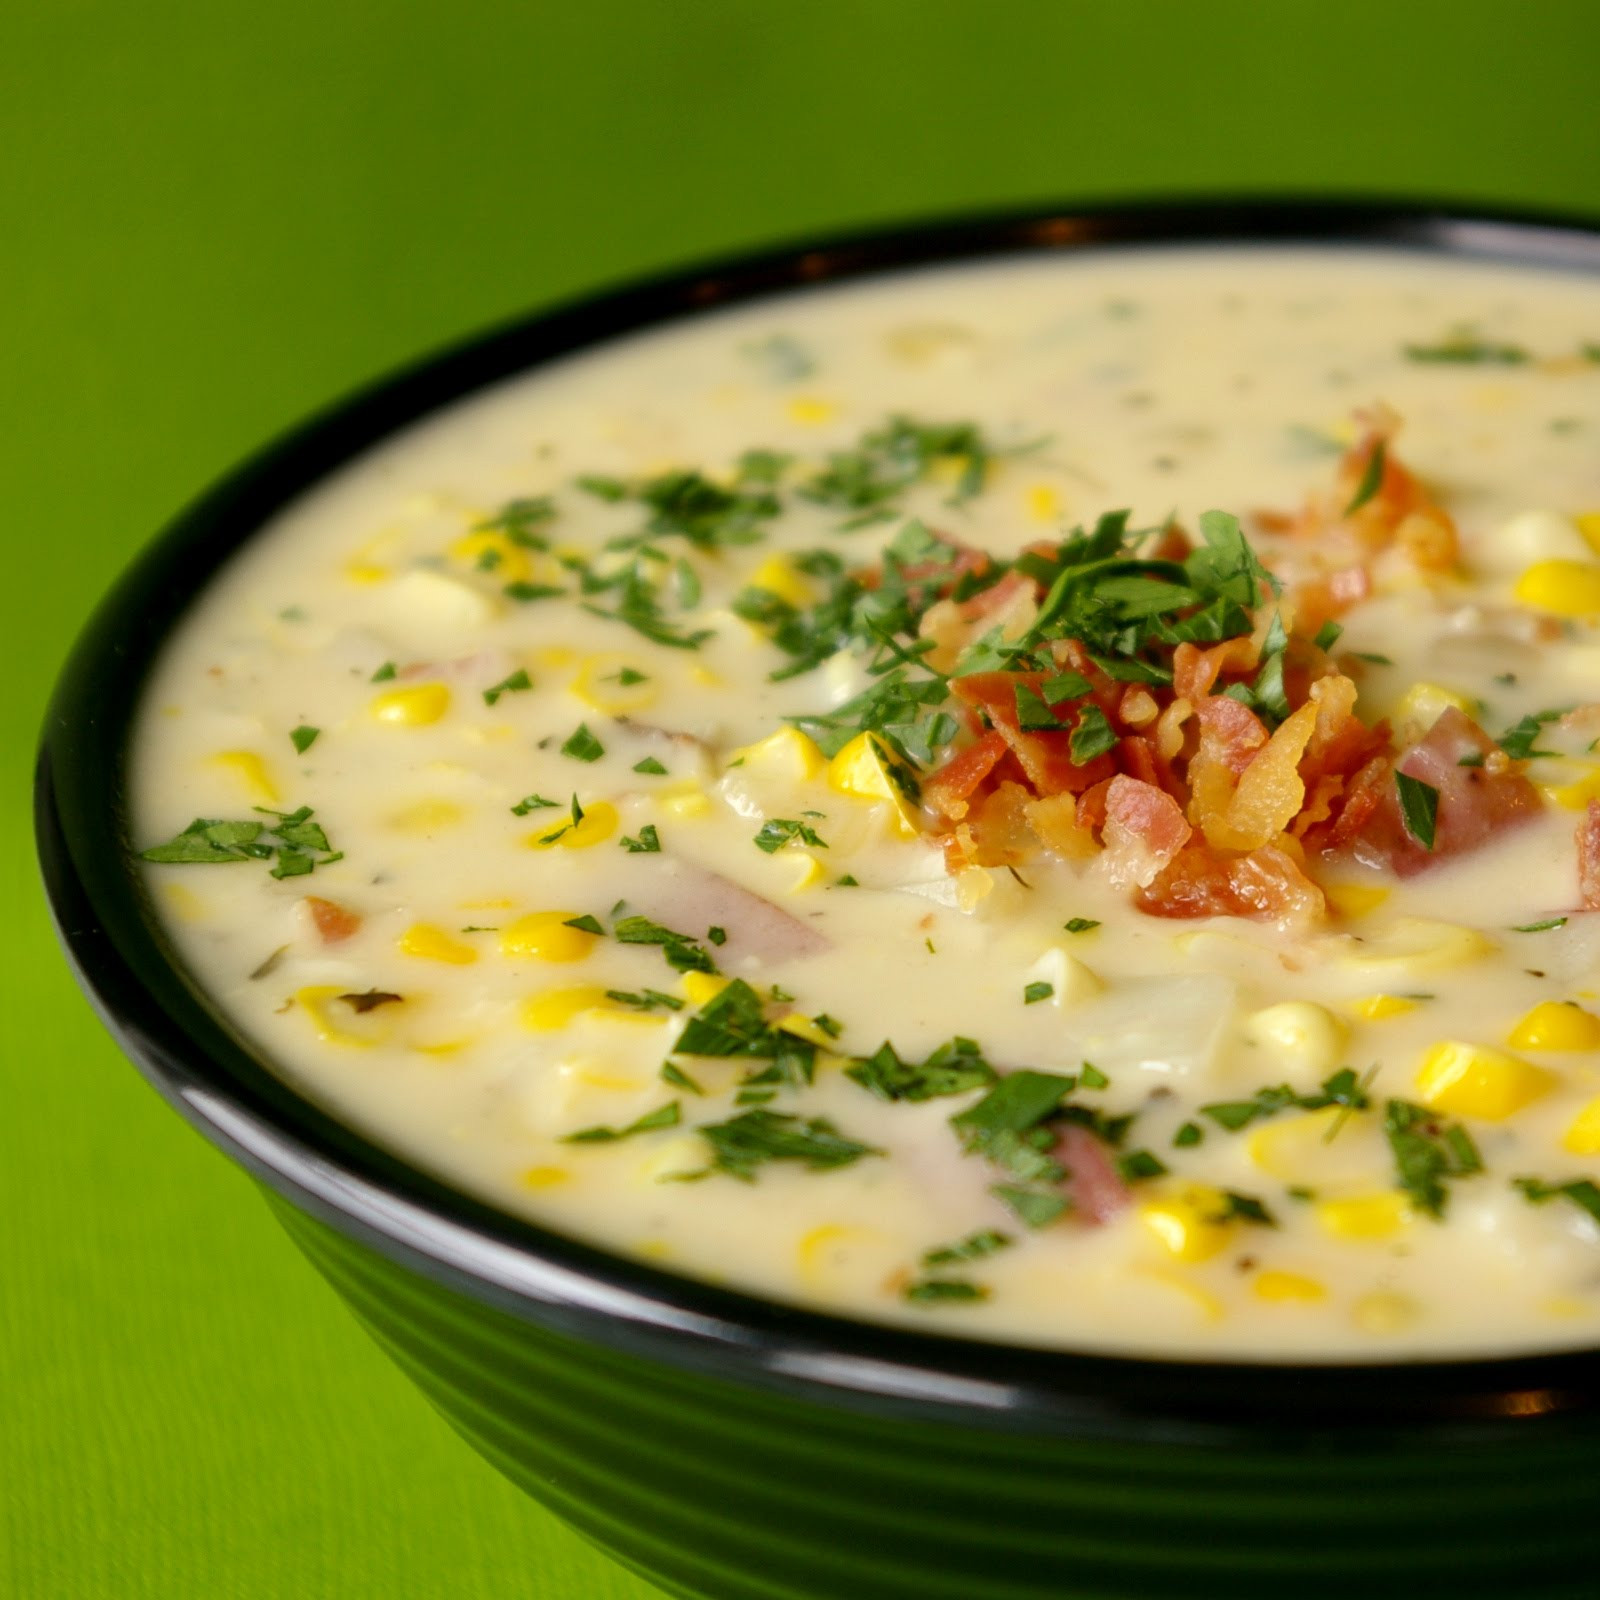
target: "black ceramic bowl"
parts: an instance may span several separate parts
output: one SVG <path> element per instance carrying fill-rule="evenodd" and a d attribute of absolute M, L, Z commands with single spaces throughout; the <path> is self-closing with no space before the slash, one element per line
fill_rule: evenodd
<path fill-rule="evenodd" d="M 1600 1353 L 1374 1366 L 1202 1364 L 1041 1352 L 877 1327 L 773 1304 L 615 1257 L 490 1209 L 407 1166 L 297 1096 L 184 976 L 132 869 L 124 804 L 130 723 L 145 677 L 171 628 L 229 554 L 296 496 L 398 429 L 496 380 L 631 330 L 785 288 L 964 258 L 1184 241 L 1381 243 L 1444 255 L 1560 265 L 1600 274 L 1600 232 L 1578 222 L 1373 204 L 1194 203 L 1044 211 L 925 226 L 770 253 L 615 292 L 517 323 L 402 373 L 313 420 L 230 475 L 143 553 L 95 615 L 65 669 L 44 733 L 37 788 L 37 834 L 54 915 L 78 976 L 122 1046 L 173 1105 L 260 1180 L 282 1224 L 387 1351 L 476 1449 L 583 1533 L 673 1594 L 727 1600 L 1004 1600 L 1449 1594 L 1590 1598 L 1600 1591 Z"/>

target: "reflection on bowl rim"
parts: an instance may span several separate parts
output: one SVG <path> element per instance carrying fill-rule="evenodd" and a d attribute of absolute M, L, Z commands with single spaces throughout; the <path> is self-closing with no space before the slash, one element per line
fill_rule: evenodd
<path fill-rule="evenodd" d="M 804 286 L 985 257 L 1149 245 L 1334 243 L 1406 247 L 1446 257 L 1600 272 L 1600 222 L 1393 201 L 1223 199 L 1057 207 L 917 224 L 772 251 L 662 276 L 515 321 L 372 385 L 284 436 L 223 479 L 144 550 L 94 613 L 65 667 L 44 726 L 36 790 L 36 826 L 45 879 L 61 940 L 99 1012 L 147 1077 L 208 1138 L 298 1207 L 424 1275 L 523 1318 L 607 1348 L 809 1399 L 1002 1429 L 1157 1437 L 1173 1428 L 1447 1424 L 1600 1409 L 1600 1351 L 1377 1363 L 1191 1361 L 1046 1350 L 857 1321 L 699 1282 L 562 1236 L 481 1203 L 402 1162 L 294 1093 L 182 971 L 133 870 L 125 807 L 127 738 L 142 682 L 171 625 L 233 550 L 302 491 L 394 432 L 505 377 L 672 318 Z"/>

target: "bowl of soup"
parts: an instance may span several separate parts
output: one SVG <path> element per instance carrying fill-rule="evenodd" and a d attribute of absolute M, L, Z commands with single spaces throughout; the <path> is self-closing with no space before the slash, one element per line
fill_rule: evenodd
<path fill-rule="evenodd" d="M 1600 474 L 1600 238 L 1579 225 L 1389 207 L 1269 204 L 1049 210 L 805 247 L 695 271 L 534 317 L 402 373 L 317 418 L 228 477 L 137 559 L 69 660 L 45 730 L 38 790 L 40 853 L 66 951 L 104 1019 L 158 1090 L 252 1173 L 303 1252 L 473 1447 L 585 1534 L 671 1593 L 697 1597 L 1126 1596 L 1587 1592 L 1597 1541 L 1584 1516 L 1600 1464 Z"/>

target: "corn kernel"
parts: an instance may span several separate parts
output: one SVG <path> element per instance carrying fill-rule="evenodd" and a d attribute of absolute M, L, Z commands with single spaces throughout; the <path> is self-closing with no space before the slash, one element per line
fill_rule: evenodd
<path fill-rule="evenodd" d="M 730 764 L 736 763 L 744 769 L 765 769 L 802 779 L 814 779 L 822 773 L 827 761 L 813 740 L 798 729 L 786 726 L 758 742 L 735 751 L 730 758 Z"/>
<path fill-rule="evenodd" d="M 1418 1002 L 1403 997 L 1384 994 L 1376 994 L 1354 999 L 1348 1002 L 1349 1009 L 1364 1020 L 1377 1021 L 1403 1014 L 1416 1008 Z"/>
<path fill-rule="evenodd" d="M 1369 914 L 1389 898 L 1391 891 L 1386 888 L 1353 882 L 1327 884 L 1325 891 L 1327 901 L 1338 915 L 1348 920 Z"/>
<path fill-rule="evenodd" d="M 1267 1270 L 1258 1274 L 1253 1281 L 1252 1288 L 1257 1298 L 1270 1303 L 1317 1303 L 1327 1299 L 1327 1289 L 1320 1281 L 1303 1275 L 1275 1270 Z"/>
<path fill-rule="evenodd" d="M 1420 1314 L 1420 1308 L 1414 1300 L 1402 1294 L 1386 1291 L 1376 1291 L 1361 1297 L 1353 1308 L 1352 1315 L 1356 1326 L 1364 1332 L 1375 1334 L 1389 1334 L 1397 1332 L 1414 1323 Z"/>
<path fill-rule="evenodd" d="M 1570 1152 L 1579 1155 L 1591 1155 L 1600 1154 L 1600 1097 L 1586 1104 L 1569 1127 L 1562 1141 L 1563 1147 Z"/>
<path fill-rule="evenodd" d="M 1055 488 L 1047 484 L 1035 484 L 1028 489 L 1025 498 L 1025 504 L 1028 515 L 1038 521 L 1052 524 L 1061 514 L 1060 496 Z"/>
<path fill-rule="evenodd" d="M 178 919 L 186 923 L 196 923 L 204 920 L 208 909 L 205 901 L 185 884 L 169 880 L 159 885 L 168 908 Z"/>
<path fill-rule="evenodd" d="M 1362 1181 L 1371 1170 L 1372 1148 L 1367 1133 L 1373 1118 L 1367 1113 L 1331 1105 L 1313 1111 L 1272 1118 L 1249 1132 L 1245 1149 L 1251 1162 L 1269 1175 L 1287 1181 L 1318 1186 Z"/>
<path fill-rule="evenodd" d="M 833 1044 L 833 1038 L 810 1018 L 797 1013 L 792 1013 L 777 1021 L 776 1028 L 825 1050 L 829 1049 Z"/>
<path fill-rule="evenodd" d="M 775 554 L 767 558 L 748 578 L 749 585 L 768 592 L 797 609 L 805 609 L 813 603 L 816 597 L 815 587 L 790 559 Z"/>
<path fill-rule="evenodd" d="M 453 937 L 434 925 L 417 922 L 406 930 L 398 941 L 398 948 L 404 955 L 455 965 L 467 965 L 477 962 L 479 953 L 474 946 Z"/>
<path fill-rule="evenodd" d="M 609 1092 L 623 1093 L 635 1090 L 640 1087 L 636 1078 L 605 1071 L 597 1067 L 584 1065 L 575 1067 L 572 1072 L 573 1079 L 587 1087 Z"/>
<path fill-rule="evenodd" d="M 1515 597 L 1523 603 L 1558 616 L 1570 618 L 1588 618 L 1600 616 L 1600 562 L 1560 559 L 1551 559 L 1537 562 L 1525 570 L 1515 586 Z"/>
<path fill-rule="evenodd" d="M 909 797 L 910 787 L 901 762 L 880 738 L 869 731 L 857 735 L 834 756 L 828 765 L 828 781 L 833 788 L 846 795 L 871 801 L 887 801 L 892 807 L 897 829 L 905 837 L 915 837 L 919 832 L 914 804 Z"/>
<path fill-rule="evenodd" d="M 697 663 L 689 668 L 688 676 L 696 684 L 702 687 L 714 688 L 721 687 L 723 683 L 721 676 L 711 669 Z"/>
<path fill-rule="evenodd" d="M 1451 707 L 1475 718 L 1481 710 L 1476 701 L 1470 697 L 1432 682 L 1420 681 L 1411 685 L 1391 712 L 1391 720 L 1398 725 L 1410 725 L 1420 730 L 1431 728 L 1440 715 Z"/>
<path fill-rule="evenodd" d="M 1585 1051 L 1600 1048 L 1600 1017 L 1574 1004 L 1547 1000 L 1533 1007 L 1518 1023 L 1508 1037 L 1508 1043 L 1517 1049 L 1554 1051 Z"/>
<path fill-rule="evenodd" d="M 1210 1291 L 1175 1272 L 1145 1267 L 1135 1268 L 1140 1277 L 1158 1285 L 1181 1297 L 1190 1307 L 1199 1312 L 1202 1321 L 1210 1323 L 1220 1322 L 1225 1315 L 1225 1309 L 1220 1299 Z"/>
<path fill-rule="evenodd" d="M 521 1185 L 532 1190 L 542 1190 L 562 1185 L 570 1180 L 571 1173 L 563 1167 L 550 1165 L 541 1165 L 527 1168 L 521 1175 Z"/>
<path fill-rule="evenodd" d="M 212 758 L 213 765 L 228 771 L 238 778 L 251 798 L 270 804 L 281 798 L 263 758 L 253 752 L 238 749 L 219 753 Z"/>
<path fill-rule="evenodd" d="M 425 1043 L 417 1042 L 410 1047 L 418 1053 L 436 1057 L 446 1057 L 457 1053 L 474 1041 L 469 1038 L 461 1038 Z"/>
<path fill-rule="evenodd" d="M 1391 1237 L 1411 1222 L 1414 1215 L 1405 1195 L 1397 1191 L 1362 1196 L 1327 1200 L 1315 1204 L 1315 1214 L 1318 1224 L 1332 1237 L 1347 1240 L 1373 1240 Z"/>
<path fill-rule="evenodd" d="M 836 1251 L 877 1241 L 881 1236 L 874 1230 L 858 1226 L 835 1224 L 824 1224 L 811 1229 L 802 1236 L 796 1247 L 797 1261 L 802 1278 L 813 1284 L 832 1276 L 832 1268 L 837 1264 L 831 1258 Z"/>
<path fill-rule="evenodd" d="M 1418 918 L 1400 918 L 1371 938 L 1355 944 L 1343 957 L 1344 964 L 1359 971 L 1377 972 L 1398 970 L 1410 974 L 1432 972 L 1470 963 L 1493 953 L 1496 945 L 1478 930 L 1450 923 Z"/>
<path fill-rule="evenodd" d="M 1333 1069 L 1342 1057 L 1346 1040 L 1346 1028 L 1325 1007 L 1309 1001 L 1286 1001 L 1252 1013 L 1243 1020 L 1244 1037 L 1253 1044 L 1268 1047 L 1314 1073 L 1321 1074 Z"/>
<path fill-rule="evenodd" d="M 560 669 L 570 666 L 576 658 L 576 652 L 570 647 L 562 645 L 547 645 L 534 650 L 533 657 L 536 666 L 547 669 Z"/>
<path fill-rule="evenodd" d="M 714 974 L 691 971 L 683 974 L 682 986 L 689 1003 L 697 1009 L 702 1008 L 723 991 L 733 980 Z"/>
<path fill-rule="evenodd" d="M 1600 510 L 1593 510 L 1577 514 L 1572 520 L 1585 541 L 1596 554 L 1600 557 Z"/>
<path fill-rule="evenodd" d="M 532 565 L 527 551 L 512 542 L 505 532 L 497 530 L 482 530 L 465 535 L 450 546 L 450 555 L 474 569 L 487 571 L 497 582 L 508 583 L 526 582 L 532 577 Z"/>
<path fill-rule="evenodd" d="M 833 419 L 838 409 L 834 403 L 818 398 L 797 396 L 790 400 L 786 407 L 787 414 L 792 421 L 805 426 L 815 426 L 824 424 Z"/>
<path fill-rule="evenodd" d="M 465 814 L 460 806 L 448 801 L 436 800 L 421 802 L 394 813 L 385 819 L 388 826 L 400 832 L 425 835 L 460 822 Z"/>
<path fill-rule="evenodd" d="M 383 1024 L 370 1031 L 356 1031 L 343 1025 L 343 1019 L 330 1008 L 345 991 L 342 985 L 322 985 L 302 988 L 294 994 L 295 1001 L 322 1042 L 357 1048 L 368 1048 L 377 1043 L 385 1030 Z"/>
<path fill-rule="evenodd" d="M 616 833 L 620 818 L 614 806 L 605 801 L 596 801 L 583 808 L 581 819 L 575 823 L 568 817 L 566 821 L 537 831 L 527 836 L 526 843 L 532 848 L 584 849 L 599 844 Z"/>
<path fill-rule="evenodd" d="M 607 1005 L 607 991 L 600 985 L 577 985 L 548 991 L 524 1000 L 520 1009 L 522 1025 L 534 1031 L 555 1031 L 568 1026 L 579 1014 Z"/>
<path fill-rule="evenodd" d="M 659 698 L 659 684 L 653 676 L 644 675 L 634 660 L 620 653 L 606 653 L 586 658 L 570 686 L 571 692 L 584 703 L 607 715 L 622 716 L 648 708 Z M 620 682 L 626 670 L 641 681 Z"/>
<path fill-rule="evenodd" d="M 1565 809 L 1576 811 L 1585 811 L 1591 800 L 1600 799 L 1600 768 L 1595 768 L 1567 783 L 1541 783 L 1536 786 L 1545 799 Z"/>
<path fill-rule="evenodd" d="M 555 963 L 575 962 L 587 957 L 599 936 L 567 924 L 579 916 L 577 912 L 558 910 L 532 913 L 517 919 L 502 930 L 500 938 L 500 953 L 511 958 L 533 958 Z"/>
<path fill-rule="evenodd" d="M 1556 1082 L 1553 1073 L 1497 1049 L 1458 1041 L 1438 1041 L 1424 1055 L 1416 1081 L 1419 1098 L 1430 1107 L 1450 1114 L 1489 1120 L 1503 1120 L 1548 1091 Z"/>
<path fill-rule="evenodd" d="M 661 808 L 675 816 L 686 819 L 699 818 L 709 815 L 712 810 L 711 800 L 699 786 L 683 786 L 675 791 L 657 791 L 656 799 Z"/>
<path fill-rule="evenodd" d="M 384 581 L 391 575 L 389 568 L 370 562 L 353 562 L 345 567 L 344 574 L 348 581 L 361 586 L 371 586 Z"/>
<path fill-rule="evenodd" d="M 449 708 L 451 696 L 448 687 L 442 683 L 431 682 L 385 692 L 375 697 L 370 706 L 371 713 L 378 722 L 387 726 L 420 726 L 435 723 L 443 717 Z"/>
<path fill-rule="evenodd" d="M 1199 1185 L 1188 1185 L 1168 1195 L 1148 1201 L 1140 1206 L 1138 1215 L 1145 1226 L 1175 1258 L 1188 1262 L 1200 1262 L 1212 1258 L 1227 1246 L 1233 1231 L 1230 1224 L 1220 1220 L 1226 1204 L 1220 1191 Z"/>

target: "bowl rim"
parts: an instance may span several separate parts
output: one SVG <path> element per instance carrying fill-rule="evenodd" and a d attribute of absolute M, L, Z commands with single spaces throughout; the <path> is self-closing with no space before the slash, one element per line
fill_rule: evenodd
<path fill-rule="evenodd" d="M 583 1243 L 492 1208 L 406 1164 L 298 1096 L 185 974 L 135 873 L 125 805 L 127 748 L 143 682 L 171 626 L 233 552 L 295 497 L 393 433 L 504 378 L 686 315 L 796 289 L 965 260 L 1171 245 L 1349 244 L 1407 248 L 1438 256 L 1600 272 L 1600 218 L 1389 198 L 1224 196 L 1040 205 L 910 222 L 761 250 L 655 275 L 513 319 L 405 366 L 315 414 L 228 472 L 138 554 L 91 616 L 65 664 L 43 726 L 35 787 L 36 838 L 51 912 L 71 966 L 103 1021 L 152 1084 L 206 1137 L 294 1205 L 403 1266 L 515 1317 L 624 1355 L 806 1400 L 1011 1432 L 1132 1437 L 1311 1428 L 1333 1432 L 1476 1428 L 1600 1411 L 1600 1348 L 1504 1357 L 1367 1362 L 1201 1361 L 1046 1349 L 853 1320 L 698 1281 Z"/>

